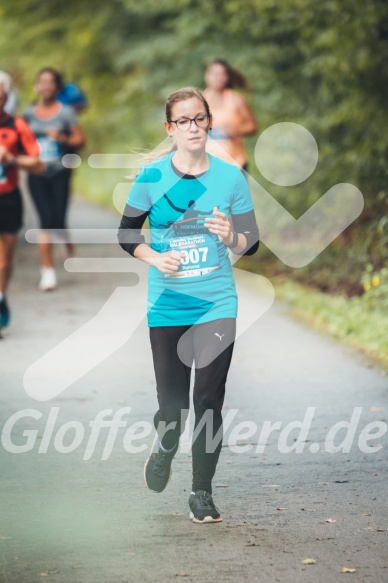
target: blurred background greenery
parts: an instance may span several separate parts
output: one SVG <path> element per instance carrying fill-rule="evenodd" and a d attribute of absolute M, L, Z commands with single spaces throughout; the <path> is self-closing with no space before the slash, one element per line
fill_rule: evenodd
<path fill-rule="evenodd" d="M 247 77 L 252 91 L 246 95 L 259 120 L 261 131 L 276 122 L 291 121 L 302 124 L 314 135 L 318 143 L 320 156 L 316 171 L 301 185 L 281 189 L 267 182 L 255 167 L 253 152 L 257 136 L 247 139 L 251 173 L 297 218 L 330 187 L 339 182 L 350 182 L 359 187 L 365 197 L 365 208 L 361 216 L 309 266 L 298 269 L 287 268 L 263 245 L 259 254 L 243 264 L 247 268 L 266 275 L 278 283 L 294 281 L 321 292 L 336 294 L 348 306 L 360 301 L 360 314 L 380 314 L 381 342 L 371 354 L 384 358 L 387 352 L 388 275 L 388 198 L 387 175 L 388 131 L 387 91 L 388 85 L 388 5 L 386 0 L 280 0 L 109 0 L 49 0 L 0 0 L 0 66 L 11 73 L 19 90 L 23 107 L 33 100 L 33 81 L 38 68 L 49 65 L 62 69 L 67 79 L 78 82 L 87 94 L 90 104 L 81 121 L 87 133 L 88 145 L 84 155 L 97 152 L 131 152 L 135 148 L 153 149 L 165 136 L 163 126 L 165 97 L 179 87 L 192 84 L 202 88 L 205 66 L 214 58 L 223 58 Z M 111 207 L 113 187 L 124 180 L 125 171 L 92 170 L 84 163 L 77 172 L 75 188 L 85 196 Z M 339 336 L 351 336 L 352 328 L 361 326 L 356 311 L 345 323 L 338 323 Z M 378 299 L 369 300 L 374 288 L 379 288 Z M 328 327 L 335 315 L 334 307 L 329 313 Z M 295 288 L 288 299 L 296 303 Z"/>

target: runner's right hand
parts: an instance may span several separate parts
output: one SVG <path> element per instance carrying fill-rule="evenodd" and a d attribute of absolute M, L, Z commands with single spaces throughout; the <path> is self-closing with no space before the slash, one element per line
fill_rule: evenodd
<path fill-rule="evenodd" d="M 14 155 L 4 146 L 0 146 L 0 163 L 6 163 L 4 164 L 10 163 L 10 162 L 14 157 Z"/>
<path fill-rule="evenodd" d="M 181 259 L 184 257 L 184 253 L 173 250 L 166 252 L 162 253 L 158 253 L 158 256 L 153 258 L 151 264 L 157 268 L 161 272 L 165 274 L 175 274 L 178 270 Z"/>

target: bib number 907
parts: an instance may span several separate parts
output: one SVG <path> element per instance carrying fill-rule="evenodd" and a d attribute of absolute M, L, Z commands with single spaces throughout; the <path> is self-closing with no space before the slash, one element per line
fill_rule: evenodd
<path fill-rule="evenodd" d="M 182 265 L 194 264 L 200 262 L 205 264 L 208 252 L 208 247 L 202 247 L 200 248 L 193 248 L 189 250 L 184 249 L 181 251 L 184 255 L 181 260 Z"/>

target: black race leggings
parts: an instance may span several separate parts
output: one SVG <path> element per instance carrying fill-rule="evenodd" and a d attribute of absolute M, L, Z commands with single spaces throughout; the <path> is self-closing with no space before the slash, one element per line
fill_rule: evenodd
<path fill-rule="evenodd" d="M 164 448 L 171 449 L 176 445 L 183 431 L 190 403 L 190 380 L 192 363 L 195 362 L 195 373 L 193 397 L 195 416 L 194 433 L 204 414 L 205 416 L 192 445 L 193 491 L 202 489 L 212 493 L 212 482 L 222 445 L 222 417 L 221 412 L 224 400 L 225 386 L 233 352 L 237 321 L 233 318 L 224 318 L 201 324 L 190 326 L 167 326 L 150 328 L 150 336 L 156 380 L 159 408 L 154 417 L 154 425 Z M 211 436 L 206 444 L 206 432 Z M 172 428 L 167 427 L 171 422 Z"/>
<path fill-rule="evenodd" d="M 66 229 L 66 214 L 69 200 L 70 182 L 71 170 L 64 168 L 57 172 L 50 174 L 37 175 L 31 174 L 28 175 L 28 184 L 40 221 L 40 227 L 43 229 Z"/>

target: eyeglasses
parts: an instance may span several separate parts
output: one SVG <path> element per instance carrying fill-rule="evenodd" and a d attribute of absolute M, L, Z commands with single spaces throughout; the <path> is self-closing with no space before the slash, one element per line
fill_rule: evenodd
<path fill-rule="evenodd" d="M 181 118 L 177 120 L 172 120 L 170 119 L 166 120 L 170 123 L 175 123 L 178 129 L 182 131 L 186 131 L 190 129 L 193 121 L 198 127 L 202 128 L 206 128 L 209 124 L 209 115 L 205 114 L 198 114 L 193 118 Z"/>

